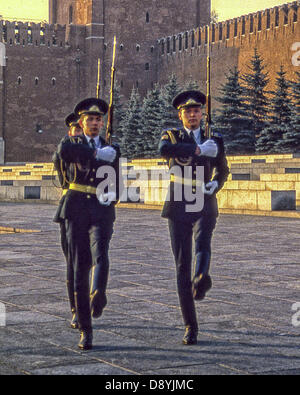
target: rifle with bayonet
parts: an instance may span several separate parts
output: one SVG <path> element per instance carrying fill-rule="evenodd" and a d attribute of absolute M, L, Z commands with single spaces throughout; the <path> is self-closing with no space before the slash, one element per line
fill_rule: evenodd
<path fill-rule="evenodd" d="M 112 135 L 113 129 L 112 131 L 113 119 L 113 112 L 114 92 L 115 72 L 115 66 L 116 46 L 116 37 L 114 37 L 113 50 L 113 54 L 111 70 L 111 78 L 110 97 L 108 113 L 107 124 L 106 131 L 106 135 L 105 139 L 107 144 L 111 145 Z"/>
<path fill-rule="evenodd" d="M 98 59 L 98 68 L 97 83 L 96 94 L 96 98 L 99 99 L 100 97 L 100 59 Z"/>
<path fill-rule="evenodd" d="M 206 118 L 205 133 L 205 137 L 209 139 L 211 138 L 211 126 L 212 122 L 211 113 L 211 72 L 210 51 L 210 28 L 208 25 L 207 32 L 207 83 L 206 104 Z"/>

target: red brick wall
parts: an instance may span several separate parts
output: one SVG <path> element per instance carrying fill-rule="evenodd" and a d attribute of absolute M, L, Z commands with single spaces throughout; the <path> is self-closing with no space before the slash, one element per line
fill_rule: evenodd
<path fill-rule="evenodd" d="M 98 57 L 101 59 L 101 93 L 107 97 L 110 85 L 110 73 L 113 36 L 117 36 L 117 50 L 116 79 L 123 84 L 122 92 L 127 98 L 136 82 L 142 95 L 156 82 L 165 83 L 173 71 L 182 83 L 190 79 L 199 80 L 201 88 L 205 91 L 206 65 L 205 26 L 209 20 L 210 0 L 186 0 L 183 7 L 178 7 L 175 0 L 132 1 L 126 0 L 57 0 L 56 19 L 60 24 L 39 25 L 23 23 L 0 22 L 0 40 L 6 45 L 7 65 L 0 71 L 5 83 L 0 85 L 0 137 L 4 137 L 6 145 L 6 162 L 37 161 L 48 161 L 59 140 L 66 132 L 64 118 L 71 111 L 78 100 L 96 93 Z M 211 46 L 212 72 L 212 97 L 218 96 L 219 85 L 225 81 L 225 73 L 236 64 L 243 73 L 246 69 L 256 47 L 264 59 L 272 81 L 282 63 L 290 79 L 298 68 L 292 64 L 292 44 L 299 41 L 300 9 L 295 23 L 293 6 L 297 3 L 293 3 L 288 6 L 287 20 L 282 6 L 267 11 L 250 15 L 232 20 L 215 26 L 214 41 Z M 68 24 L 69 8 L 72 4 L 74 23 Z M 50 0 L 49 17 L 54 19 L 53 8 L 54 0 Z M 178 50 L 179 34 L 183 34 L 182 51 Z M 38 123 L 45 132 L 39 135 L 35 130 Z M 175 37 L 176 49 L 173 53 L 173 37 Z M 170 41 L 170 50 L 167 54 L 168 37 Z M 185 48 L 185 37 L 188 33 L 187 48 Z M 201 32 L 201 46 L 197 40 Z M 150 70 L 144 69 L 147 62 Z M 39 85 L 34 85 L 37 76 Z M 222 35 L 218 32 L 222 24 Z M 195 42 L 192 48 L 192 34 Z M 252 24 L 254 32 L 249 32 Z M 147 12 L 149 16 L 149 23 L 146 19 Z M 267 29 L 267 20 L 271 23 Z M 17 77 L 21 77 L 20 85 Z M 51 84 L 55 77 L 55 85 Z"/>
<path fill-rule="evenodd" d="M 287 72 L 287 78 L 293 79 L 295 73 L 300 68 L 292 64 L 293 53 L 292 48 L 293 43 L 300 41 L 300 7 L 297 11 L 297 22 L 294 22 L 295 14 L 294 3 L 287 6 L 276 7 L 272 9 L 227 21 L 215 26 L 215 39 L 211 46 L 212 98 L 218 96 L 218 89 L 225 81 L 227 72 L 236 65 L 242 73 L 250 71 L 247 66 L 254 53 L 256 47 L 266 66 L 266 70 L 269 74 L 270 82 L 268 89 L 274 88 L 276 73 L 282 64 Z M 192 30 L 189 34 L 188 49 L 178 50 L 178 34 L 176 34 L 176 52 L 166 53 L 166 37 L 159 39 L 159 46 L 158 79 L 162 84 L 166 82 L 170 73 L 174 72 L 182 83 L 190 78 L 199 82 L 201 87 L 205 92 L 207 47 L 205 43 L 205 28 L 200 28 L 195 31 L 195 47 L 191 45 Z M 201 32 L 201 46 L 198 45 L 198 36 Z M 164 41 L 165 51 L 162 55 L 162 47 Z M 229 34 L 227 39 L 227 24 L 229 28 Z M 222 34 L 220 38 L 219 34 L 222 25 Z M 259 23 L 259 14 L 261 14 L 261 23 Z M 267 19 L 269 19 L 269 26 L 267 29 Z M 211 25 L 211 40 L 213 27 Z M 218 104 L 213 100 L 213 106 Z M 245 27 L 243 32 L 243 18 Z M 251 33 L 251 24 L 253 28 Z"/>

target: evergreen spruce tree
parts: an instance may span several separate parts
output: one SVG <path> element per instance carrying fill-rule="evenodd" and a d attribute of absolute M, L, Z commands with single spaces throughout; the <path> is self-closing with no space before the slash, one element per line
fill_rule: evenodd
<path fill-rule="evenodd" d="M 113 118 L 113 131 L 114 133 L 112 137 L 113 137 L 113 142 L 118 144 L 121 145 L 122 143 L 122 132 L 121 123 L 123 118 L 125 114 L 124 112 L 123 105 L 124 100 L 123 97 L 120 92 L 121 89 L 119 84 L 116 81 L 114 89 Z"/>
<path fill-rule="evenodd" d="M 168 83 L 161 89 L 161 98 L 163 102 L 163 105 L 161 113 L 162 119 L 162 129 L 170 129 L 179 127 L 180 125 L 178 117 L 178 113 L 174 107 L 172 106 L 172 102 L 176 95 L 179 94 L 182 89 L 178 83 L 176 75 L 172 74 L 169 79 Z"/>
<path fill-rule="evenodd" d="M 245 106 L 243 94 L 244 90 L 239 81 L 239 72 L 236 66 L 234 69 L 229 71 L 226 83 L 221 87 L 220 91 L 222 95 L 215 100 L 221 103 L 221 109 L 218 109 L 218 115 L 214 116 L 215 121 L 215 125 L 214 129 L 219 130 L 224 139 L 224 142 L 227 153 L 232 154 L 242 154 L 253 153 L 255 150 L 255 139 L 250 127 L 251 123 Z"/>
<path fill-rule="evenodd" d="M 296 153 L 300 153 L 300 72 L 296 72 L 296 80 L 291 82 L 292 97 L 291 116 L 291 126 L 285 135 L 282 146 L 282 150 L 285 152 Z"/>
<path fill-rule="evenodd" d="M 265 66 L 262 59 L 258 53 L 257 49 L 255 47 L 254 54 L 251 60 L 247 68 L 251 71 L 243 75 L 241 79 L 244 83 L 245 94 L 247 105 L 249 118 L 251 118 L 251 128 L 253 135 L 253 139 L 260 135 L 261 131 L 264 129 L 267 124 L 268 114 L 268 101 L 266 88 L 269 81 L 268 74 L 264 72 Z"/>
<path fill-rule="evenodd" d="M 184 86 L 184 90 L 199 90 L 199 85 L 197 81 L 191 79 L 193 78 L 191 76 L 189 80 Z"/>
<path fill-rule="evenodd" d="M 130 159 L 139 157 L 142 150 L 143 143 L 141 130 L 142 126 L 141 109 L 141 99 L 139 93 L 133 88 L 129 99 L 126 106 L 125 112 L 120 124 L 120 128 L 122 136 L 121 142 L 122 150 L 122 157 Z"/>
<path fill-rule="evenodd" d="M 257 152 L 278 153 L 287 152 L 289 149 L 289 144 L 287 144 L 286 135 L 292 128 L 291 123 L 291 102 L 289 94 L 289 84 L 286 78 L 286 73 L 283 68 L 281 65 L 279 73 L 277 71 L 276 88 L 274 92 L 271 92 L 271 102 L 268 126 L 265 127 L 260 134 L 260 136 L 257 140 Z"/>
<path fill-rule="evenodd" d="M 163 120 L 162 113 L 164 104 L 161 95 L 160 89 L 158 84 L 156 84 L 153 90 L 148 91 L 147 96 L 144 98 L 143 103 L 142 113 L 143 125 L 142 131 L 143 135 L 143 157 L 151 158 L 158 156 L 158 145 L 160 137 L 163 127 Z"/>

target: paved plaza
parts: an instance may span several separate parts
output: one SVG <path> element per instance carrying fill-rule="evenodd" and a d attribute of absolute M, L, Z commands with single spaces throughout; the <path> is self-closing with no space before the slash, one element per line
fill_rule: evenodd
<path fill-rule="evenodd" d="M 108 304 L 102 317 L 94 322 L 94 349 L 83 352 L 78 349 L 79 332 L 69 327 L 70 315 L 65 283 L 65 264 L 59 242 L 59 227 L 51 221 L 57 207 L 51 205 L 16 204 L 0 203 L 0 226 L 40 232 L 2 233 L 0 237 L 0 322 L 0 374 L 40 375 L 45 374 L 154 375 L 197 375 L 276 374 L 293 375 L 300 373 L 300 219 L 230 215 L 220 215 L 214 237 L 212 270 L 213 288 L 203 302 L 197 302 L 200 332 L 197 346 L 185 346 L 181 344 L 184 330 L 176 292 L 175 273 L 166 220 L 162 219 L 159 211 L 119 208 L 110 253 L 110 276 L 108 288 Z"/>

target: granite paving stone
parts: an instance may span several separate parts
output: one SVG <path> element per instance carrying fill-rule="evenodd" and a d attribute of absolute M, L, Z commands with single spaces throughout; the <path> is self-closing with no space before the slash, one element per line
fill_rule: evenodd
<path fill-rule="evenodd" d="M 93 321 L 94 331 L 94 349 L 85 353 L 78 349 L 79 332 L 70 328 L 71 317 L 65 284 L 66 278 L 64 258 L 60 246 L 59 228 L 52 220 L 56 209 L 56 205 L 34 204 L 0 203 L 0 225 L 37 231 L 32 233 L 0 234 L 0 307 L 6 307 L 6 326 L 0 324 L 0 375 L 159 375 L 300 375 L 300 317 L 293 305 L 300 302 L 300 225 L 299 219 L 254 216 L 220 215 L 213 240 L 212 275 L 213 287 L 204 300 L 196 304 L 200 330 L 198 344 L 189 348 L 181 344 L 184 329 L 177 296 L 175 271 L 166 221 L 160 217 L 159 211 L 119 208 L 110 250 L 110 274 L 108 286 L 108 304 L 101 318 Z"/>

